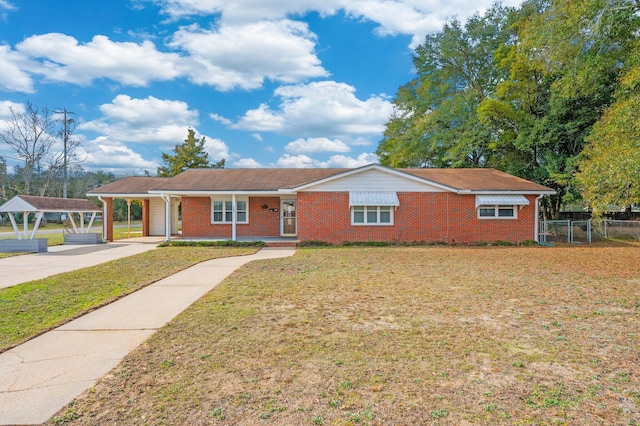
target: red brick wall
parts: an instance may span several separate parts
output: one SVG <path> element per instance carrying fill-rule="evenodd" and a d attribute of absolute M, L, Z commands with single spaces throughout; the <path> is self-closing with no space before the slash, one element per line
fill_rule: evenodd
<path fill-rule="evenodd" d="M 298 218 L 298 240 L 303 241 L 317 240 L 336 244 L 347 242 L 380 241 L 401 242 L 489 243 L 501 240 L 515 243 L 534 239 L 535 195 L 527 196 L 531 204 L 518 210 L 518 219 L 478 219 L 475 204 L 475 195 L 462 195 L 447 193 L 397 193 L 401 205 L 394 211 L 394 226 L 351 226 L 348 192 L 298 192 L 297 214 Z M 231 238 L 231 224 L 216 225 L 211 224 L 211 199 L 207 197 L 182 197 L 183 237 Z M 257 237 L 280 236 L 279 212 L 273 212 L 269 209 L 280 209 L 280 197 L 249 197 L 249 225 L 237 224 L 237 237 L 250 236 Z"/>
<path fill-rule="evenodd" d="M 401 205 L 394 211 L 394 226 L 352 226 L 347 192 L 339 193 L 304 192 L 298 194 L 298 237 L 300 241 L 318 240 L 332 243 L 374 241 L 407 242 L 422 242 L 473 243 L 502 241 L 517 242 L 534 239 L 535 196 L 527 196 L 531 204 L 518 210 L 518 219 L 478 219 L 475 207 L 475 195 L 461 195 L 446 193 L 397 193 Z"/>
<path fill-rule="evenodd" d="M 211 224 L 211 197 L 182 197 L 182 236 L 188 238 L 206 237 L 213 238 L 232 238 L 232 224 Z M 238 237 L 252 236 L 256 237 L 279 236 L 280 232 L 279 212 L 280 208 L 280 197 L 249 197 L 249 224 L 236 224 L 236 232 Z M 275 208 L 279 211 L 269 211 Z"/>

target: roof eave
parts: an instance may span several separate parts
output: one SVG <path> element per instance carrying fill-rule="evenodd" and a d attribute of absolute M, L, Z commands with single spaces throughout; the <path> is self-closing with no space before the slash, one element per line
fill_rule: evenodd
<path fill-rule="evenodd" d="M 157 198 L 161 196 L 150 192 L 144 193 L 87 193 L 86 196 L 91 197 L 100 197 L 121 198 L 143 199 L 146 198 Z"/>
<path fill-rule="evenodd" d="M 185 196 L 203 196 L 226 195 L 274 195 L 291 194 L 293 190 L 287 189 L 277 189 L 275 190 L 202 190 L 150 190 L 149 193 L 158 196 L 164 195 Z"/>
<path fill-rule="evenodd" d="M 495 195 L 502 194 L 507 195 L 511 194 L 534 195 L 551 195 L 556 194 L 556 190 L 460 190 L 456 192 L 459 194 L 484 195 Z"/>

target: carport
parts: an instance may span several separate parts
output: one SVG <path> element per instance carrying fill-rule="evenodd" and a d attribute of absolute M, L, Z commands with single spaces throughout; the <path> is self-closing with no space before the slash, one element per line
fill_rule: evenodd
<path fill-rule="evenodd" d="M 140 176 L 123 178 L 88 192 L 87 196 L 97 197 L 103 203 L 104 233 L 106 241 L 113 241 L 113 205 L 114 199 L 124 199 L 129 206 L 132 200 L 142 200 L 142 236 L 165 236 L 166 241 L 170 239 L 171 235 L 178 232 L 178 209 L 181 199 L 180 197 L 173 197 L 163 193 L 149 193 L 150 189 L 165 182 L 171 178 Z"/>
<path fill-rule="evenodd" d="M 0 252 L 24 251 L 41 252 L 47 252 L 47 240 L 34 238 L 45 214 L 50 212 L 66 214 L 75 235 L 82 235 L 89 236 L 89 232 L 97 214 L 102 210 L 86 199 L 75 199 L 19 195 L 0 206 L 0 213 L 7 213 L 17 239 L 0 240 Z M 21 231 L 17 223 L 15 214 L 22 213 L 23 226 Z M 29 232 L 29 217 L 31 213 L 35 214 L 33 229 Z M 89 222 L 85 225 L 85 218 L 86 214 L 90 214 Z M 78 222 L 74 219 L 74 214 L 79 214 Z M 99 241 L 94 237 L 94 243 Z M 88 242 L 87 238 L 82 238 Z"/>

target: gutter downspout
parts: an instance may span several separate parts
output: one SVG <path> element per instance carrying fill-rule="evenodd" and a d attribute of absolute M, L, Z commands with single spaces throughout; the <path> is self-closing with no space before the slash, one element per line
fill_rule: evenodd
<path fill-rule="evenodd" d="M 540 201 L 544 196 L 544 194 L 540 194 L 535 200 L 535 207 L 534 228 L 534 241 L 539 242 L 539 219 Z"/>
<path fill-rule="evenodd" d="M 102 196 L 97 196 L 98 200 L 102 203 L 103 207 L 103 240 L 106 241 L 107 237 L 107 208 L 106 204 L 103 199 Z"/>
<path fill-rule="evenodd" d="M 171 196 L 161 193 L 160 196 L 165 202 L 165 242 L 171 241 Z"/>

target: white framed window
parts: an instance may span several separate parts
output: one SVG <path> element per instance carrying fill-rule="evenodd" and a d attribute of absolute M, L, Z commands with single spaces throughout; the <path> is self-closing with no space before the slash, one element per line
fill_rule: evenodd
<path fill-rule="evenodd" d="M 517 219 L 518 206 L 514 205 L 480 205 L 478 208 L 478 219 Z"/>
<path fill-rule="evenodd" d="M 231 197 L 216 197 L 211 199 L 211 223 L 233 223 L 233 202 Z M 248 200 L 245 198 L 236 198 L 236 223 L 248 223 Z"/>
<path fill-rule="evenodd" d="M 392 206 L 353 206 L 351 209 L 351 221 L 352 225 L 379 225 L 383 226 L 388 225 L 393 225 L 393 212 L 394 210 Z"/>

